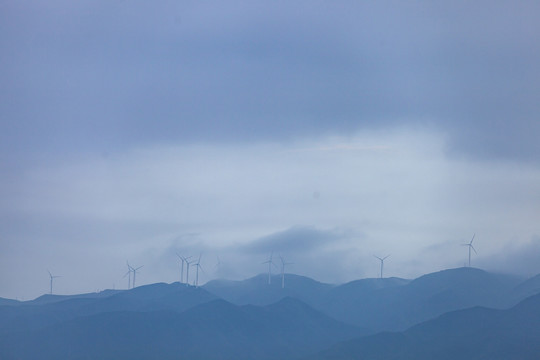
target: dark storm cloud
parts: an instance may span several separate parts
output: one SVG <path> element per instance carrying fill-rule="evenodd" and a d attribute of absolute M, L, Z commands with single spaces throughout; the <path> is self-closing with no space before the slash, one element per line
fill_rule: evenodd
<path fill-rule="evenodd" d="M 135 145 L 163 142 L 279 140 L 302 136 L 336 133 L 408 123 L 436 126 L 449 134 L 451 150 L 483 157 L 534 159 L 540 154 L 538 113 L 540 47 L 536 39 L 540 31 L 536 14 L 540 14 L 538 2 L 480 2 L 350 3 L 330 4 L 323 2 L 255 2 L 217 3 L 181 2 L 78 2 L 56 1 L 40 4 L 22 1 L 4 4 L 1 19 L 1 80 L 2 150 L 22 153 L 71 149 L 105 152 Z"/>
<path fill-rule="evenodd" d="M 347 231 L 337 229 L 327 230 L 320 230 L 313 227 L 296 226 L 283 231 L 277 232 L 258 239 L 241 248 L 244 252 L 257 254 L 282 253 L 288 254 L 295 253 L 299 253 L 306 254 L 315 251 L 322 251 L 326 247 L 339 247 L 339 242 L 347 238 L 351 237 L 352 233 Z"/>

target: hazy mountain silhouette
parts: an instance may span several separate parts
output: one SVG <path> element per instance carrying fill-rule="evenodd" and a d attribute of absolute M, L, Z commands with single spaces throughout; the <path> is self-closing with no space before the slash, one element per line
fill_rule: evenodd
<path fill-rule="evenodd" d="M 121 293 L 126 290 L 115 290 L 109 289 L 98 292 L 70 295 L 45 294 L 33 300 L 21 302 L 28 305 L 40 305 L 52 303 L 74 299 L 88 298 L 89 299 L 103 298 L 111 296 L 116 294 Z"/>
<path fill-rule="evenodd" d="M 318 307 L 319 307 L 325 310 L 335 306 L 344 306 L 357 308 L 368 298 L 378 291 L 384 289 L 397 287 L 406 285 L 411 282 L 409 280 L 394 277 L 390 278 L 371 278 L 356 280 L 337 286 L 329 290 L 322 298 L 318 300 Z"/>
<path fill-rule="evenodd" d="M 0 306 L 6 305 L 13 306 L 19 305 L 23 302 L 21 302 L 17 300 L 4 298 L 0 298 Z"/>
<path fill-rule="evenodd" d="M 316 308 L 339 320 L 378 331 L 391 330 L 403 330 L 417 323 L 433 318 L 446 312 L 479 305 L 491 307 L 506 307 L 512 304 L 510 297 L 512 290 L 521 280 L 517 277 L 489 273 L 482 270 L 471 268 L 457 268 L 424 275 L 410 282 L 402 279 L 368 279 L 342 285 L 333 289 L 328 293 L 326 302 Z"/>
<path fill-rule="evenodd" d="M 216 280 L 198 288 L 179 283 L 146 285 L 129 290 L 116 290 L 67 296 L 49 295 L 23 302 L 0 298 L 0 359 L 89 359 L 290 359 L 316 353 L 342 340 L 386 330 L 399 331 L 408 330 L 402 333 L 383 333 L 340 344 L 319 355 L 323 358 L 359 358 L 357 352 L 379 358 L 377 352 L 383 349 L 381 359 L 422 358 L 446 358 L 437 353 L 439 347 L 459 359 L 464 358 L 459 351 L 468 351 L 473 344 L 471 339 L 485 342 L 481 352 L 470 351 L 470 359 L 482 358 L 481 354 L 507 354 L 521 341 L 536 354 L 540 354 L 529 342 L 537 339 L 537 320 L 527 318 L 528 314 L 538 318 L 540 295 L 528 299 L 510 310 L 493 310 L 476 307 L 509 308 L 528 295 L 540 292 L 540 275 L 524 281 L 518 277 L 489 273 L 475 268 L 457 268 L 424 275 L 412 281 L 398 278 L 362 279 L 337 286 L 321 283 L 303 276 L 287 274 L 283 290 L 280 276 L 274 275 L 270 286 L 266 274 L 241 281 Z M 516 354 L 528 355 L 525 350 L 516 350 Z"/>
<path fill-rule="evenodd" d="M 285 289 L 281 289 L 281 277 L 275 274 L 269 286 L 267 276 L 263 274 L 243 281 L 214 280 L 206 284 L 204 288 L 217 296 L 239 305 L 245 304 L 266 305 L 288 296 L 301 300 L 320 311 L 338 320 L 369 329 L 374 332 L 388 330 L 403 330 L 413 325 L 450 311 L 476 306 L 483 306 L 499 308 L 509 307 L 530 294 L 523 291 L 519 294 L 513 290 L 523 279 L 517 277 L 490 273 L 478 269 L 466 267 L 446 270 L 422 276 L 412 281 L 400 278 L 362 279 L 337 286 L 321 283 L 309 278 L 290 274 L 286 275 Z"/>
<path fill-rule="evenodd" d="M 381 360 L 400 359 L 404 360 L 411 359 L 419 360 L 428 359 L 449 359 L 472 360 L 489 359 L 493 360 L 536 359 L 540 358 L 540 294 L 526 299 L 511 309 L 499 310 L 478 307 L 447 313 L 437 318 L 415 326 L 402 333 L 382 333 L 340 343 L 327 350 L 307 358 L 312 360 L 349 359 L 377 359 Z"/>
<path fill-rule="evenodd" d="M 524 281 L 515 287 L 512 292 L 514 296 L 513 300 L 517 300 L 518 301 L 527 297 L 540 293 L 540 274 L 539 274 Z"/>
<path fill-rule="evenodd" d="M 223 300 L 215 300 L 192 308 L 182 313 L 168 311 L 103 313 L 74 319 L 34 331 L 11 333 L 0 338 L 0 358 L 5 359 L 82 359 L 86 358 L 105 359 L 291 359 L 321 350 L 340 341 L 358 336 L 362 333 L 359 329 L 339 322 L 326 316 L 295 299 L 287 298 L 278 303 L 263 307 L 234 305 Z"/>
<path fill-rule="evenodd" d="M 16 306 L 0 306 L 0 333 L 12 331 L 34 330 L 41 327 L 83 316 L 116 311 L 144 311 L 167 310 L 180 312 L 200 304 L 217 298 L 203 289 L 178 283 L 169 284 L 159 283 L 150 285 L 141 286 L 130 290 L 111 292 L 109 296 L 98 297 L 74 296 L 65 296 L 63 301 L 37 301 L 25 302 Z"/>
<path fill-rule="evenodd" d="M 327 284 L 319 282 L 310 278 L 293 274 L 285 274 L 285 287 L 282 289 L 282 280 L 281 275 L 273 275 L 271 278 L 271 284 L 268 284 L 268 277 L 265 273 L 242 281 L 216 280 L 210 281 L 202 287 L 212 293 L 232 303 L 239 305 L 251 304 L 256 305 L 266 305 L 274 303 L 286 297 L 293 297 L 311 305 L 317 304 L 334 285 Z"/>

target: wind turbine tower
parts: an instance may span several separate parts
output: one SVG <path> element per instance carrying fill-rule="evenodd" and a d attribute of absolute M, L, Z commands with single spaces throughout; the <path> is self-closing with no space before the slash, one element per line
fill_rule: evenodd
<path fill-rule="evenodd" d="M 177 253 L 176 254 L 181 261 L 181 274 L 180 283 L 183 283 L 184 275 L 184 262 L 187 260 Z"/>
<path fill-rule="evenodd" d="M 388 255 L 382 258 L 374 255 L 374 257 L 375 257 L 380 260 L 381 264 L 380 265 L 380 276 L 381 280 L 383 278 L 383 274 L 384 260 L 390 256 L 391 255 Z"/>
<path fill-rule="evenodd" d="M 472 244 L 475 237 L 475 234 L 473 234 L 473 236 L 470 242 L 465 244 L 462 244 L 462 246 L 468 246 L 468 267 L 471 267 L 471 248 L 477 255 L 477 253 L 473 245 Z"/>
<path fill-rule="evenodd" d="M 200 260 L 202 255 L 201 253 L 200 255 L 197 262 L 192 265 L 196 267 L 196 274 L 195 287 L 198 287 L 199 269 L 203 270 L 200 264 Z"/>
<path fill-rule="evenodd" d="M 192 257 L 190 256 L 188 257 L 184 257 L 184 261 L 186 262 L 186 284 L 189 285 L 189 269 L 193 261 L 190 262 L 189 259 Z"/>
<path fill-rule="evenodd" d="M 132 268 L 133 274 L 133 284 L 132 288 L 135 288 L 135 284 L 136 276 L 137 271 L 143 267 L 145 265 L 141 265 L 143 266 L 140 266 L 136 268 Z"/>
<path fill-rule="evenodd" d="M 128 268 L 128 272 L 126 272 L 126 273 L 123 277 L 124 279 L 127 275 L 128 277 L 128 285 L 127 289 L 129 290 L 131 285 L 131 273 L 133 270 L 133 268 L 128 264 L 130 263 L 126 262 Z"/>
<path fill-rule="evenodd" d="M 273 257 L 273 252 L 272 252 L 268 260 L 262 263 L 264 264 L 268 264 L 268 283 L 270 286 L 271 282 L 271 265 L 276 266 L 272 259 Z"/>
<path fill-rule="evenodd" d="M 62 276 L 53 276 L 49 270 L 47 270 L 49 274 L 50 278 L 50 293 L 52 296 L 53 292 L 53 281 L 56 277 L 57 278 Z"/>
<path fill-rule="evenodd" d="M 280 258 L 282 265 L 281 269 L 282 281 L 282 289 L 284 288 L 285 268 L 286 265 L 290 265 L 294 264 L 290 262 L 285 262 L 282 256 L 280 254 Z"/>

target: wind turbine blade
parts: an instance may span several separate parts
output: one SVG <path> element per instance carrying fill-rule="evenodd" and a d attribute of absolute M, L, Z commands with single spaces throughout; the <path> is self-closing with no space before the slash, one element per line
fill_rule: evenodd
<path fill-rule="evenodd" d="M 375 255 L 373 256 L 381 261 L 383 261 L 383 259 Z"/>
<path fill-rule="evenodd" d="M 202 267 L 202 266 L 199 265 L 199 267 L 203 274 L 208 275 Z"/>
<path fill-rule="evenodd" d="M 386 256 L 381 260 L 384 260 L 390 256 L 390 254 Z"/>
<path fill-rule="evenodd" d="M 475 234 L 473 234 L 473 236 L 470 242 L 470 244 L 472 244 L 475 237 Z"/>
<path fill-rule="evenodd" d="M 135 269 L 132 270 L 135 271 L 136 271 L 142 268 L 144 265 L 141 266 Z"/>
<path fill-rule="evenodd" d="M 470 245 L 470 246 L 475 253 L 476 255 L 477 253 L 477 252 L 474 247 L 475 246 Z"/>

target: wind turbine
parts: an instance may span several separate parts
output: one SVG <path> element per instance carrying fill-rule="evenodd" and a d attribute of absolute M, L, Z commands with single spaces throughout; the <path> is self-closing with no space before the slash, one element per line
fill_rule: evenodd
<path fill-rule="evenodd" d="M 137 271 L 143 267 L 145 265 L 141 265 L 143 266 L 140 266 L 136 268 L 132 268 L 133 274 L 133 284 L 132 288 L 135 288 L 135 284 L 136 276 Z"/>
<path fill-rule="evenodd" d="M 271 282 L 271 267 L 272 265 L 276 266 L 272 259 L 273 255 L 273 252 L 272 252 L 268 260 L 262 263 L 263 264 L 268 264 L 268 283 L 270 286 Z"/>
<path fill-rule="evenodd" d="M 130 289 L 131 281 L 131 273 L 133 270 L 133 269 L 126 260 L 127 268 L 128 266 L 128 271 L 123 277 L 124 279 L 127 275 L 128 277 L 128 289 Z"/>
<path fill-rule="evenodd" d="M 196 274 L 195 287 L 198 287 L 199 269 L 203 270 L 200 264 L 200 260 L 202 255 L 201 253 L 200 255 L 197 262 L 192 265 L 196 267 Z"/>
<path fill-rule="evenodd" d="M 380 269 L 380 277 L 382 280 L 383 276 L 383 272 L 384 260 L 390 256 L 391 255 L 388 255 L 382 258 L 374 255 L 374 257 L 375 257 L 380 260 L 381 264 Z"/>
<path fill-rule="evenodd" d="M 475 237 L 475 234 L 473 234 L 473 236 L 470 242 L 465 244 L 462 244 L 462 246 L 468 246 L 468 267 L 471 267 L 471 248 L 477 255 L 477 253 L 473 245 L 472 244 Z"/>
<path fill-rule="evenodd" d="M 190 255 L 189 257 L 185 257 L 183 258 L 186 263 L 186 284 L 189 285 L 189 269 L 193 261 L 190 262 L 189 260 L 191 257 Z"/>
<path fill-rule="evenodd" d="M 60 276 L 53 276 L 49 270 L 47 270 L 49 274 L 50 278 L 50 293 L 52 296 L 53 292 L 53 279 L 55 278 L 62 277 Z"/>
<path fill-rule="evenodd" d="M 176 254 L 180 259 L 182 263 L 181 264 L 181 274 L 180 283 L 184 282 L 183 281 L 184 275 L 183 277 L 184 271 L 184 263 L 186 260 L 185 258 L 178 254 L 178 252 L 176 252 Z"/>
<path fill-rule="evenodd" d="M 281 270 L 282 276 L 282 288 L 284 288 L 284 283 L 285 267 L 286 265 L 290 265 L 294 264 L 290 262 L 289 263 L 285 262 L 282 256 L 281 255 L 279 256 L 282 264 Z"/>

